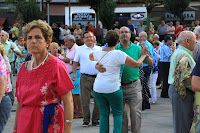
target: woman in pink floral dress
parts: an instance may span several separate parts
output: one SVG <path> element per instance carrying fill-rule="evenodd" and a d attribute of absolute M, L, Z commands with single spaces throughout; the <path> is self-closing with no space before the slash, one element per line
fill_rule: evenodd
<path fill-rule="evenodd" d="M 27 42 L 27 48 L 32 54 L 34 58 L 30 61 L 23 63 L 19 71 L 16 83 L 16 95 L 18 102 L 15 121 L 14 132 L 21 133 L 71 133 L 73 116 L 73 106 L 72 95 L 70 90 L 74 88 L 69 75 L 65 64 L 57 58 L 48 53 L 47 49 L 50 45 L 53 32 L 51 28 L 47 23 L 40 20 L 35 20 L 26 25 L 26 26 L 23 30 L 24 35 Z M 61 104 L 60 104 L 62 100 L 64 105 L 64 111 Z"/>

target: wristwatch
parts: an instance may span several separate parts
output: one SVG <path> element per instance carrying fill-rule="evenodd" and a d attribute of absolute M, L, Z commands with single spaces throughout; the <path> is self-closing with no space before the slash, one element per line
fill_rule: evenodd
<path fill-rule="evenodd" d="M 65 120 L 66 123 L 72 123 L 73 121 L 74 120 L 70 121 L 72 120 Z"/>
<path fill-rule="evenodd" d="M 70 60 L 69 64 L 71 64 L 72 66 L 73 60 Z"/>

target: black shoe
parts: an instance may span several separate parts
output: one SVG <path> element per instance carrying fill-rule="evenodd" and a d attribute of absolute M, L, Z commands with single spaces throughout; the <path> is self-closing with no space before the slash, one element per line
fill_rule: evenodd
<path fill-rule="evenodd" d="M 164 98 L 168 98 L 170 97 L 166 95 L 162 95 L 159 97 Z"/>
<path fill-rule="evenodd" d="M 145 109 L 150 109 L 150 104 L 147 100 L 145 104 L 147 105 L 145 105 Z"/>
<path fill-rule="evenodd" d="M 90 122 L 85 122 L 81 125 L 84 127 L 88 127 L 89 123 Z"/>
<path fill-rule="evenodd" d="M 162 89 L 162 86 L 161 86 L 157 89 Z"/>
<path fill-rule="evenodd" d="M 99 122 L 92 122 L 92 126 L 99 126 Z"/>

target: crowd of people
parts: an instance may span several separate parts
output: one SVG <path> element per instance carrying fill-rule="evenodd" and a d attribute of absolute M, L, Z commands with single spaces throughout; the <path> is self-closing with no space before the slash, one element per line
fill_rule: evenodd
<path fill-rule="evenodd" d="M 100 125 L 99 130 L 100 133 L 109 133 L 109 116 L 112 110 L 114 121 L 113 133 L 128 133 L 128 129 L 133 133 L 140 133 L 141 125 L 141 116 L 142 110 L 149 109 L 157 102 L 157 98 L 156 85 L 160 84 L 162 90 L 160 96 L 161 98 L 170 98 L 172 106 L 174 133 L 198 133 L 199 128 L 200 96 L 200 76 L 199 72 L 200 58 L 200 30 L 199 21 L 192 22 L 192 27 L 187 27 L 184 23 L 182 26 L 178 20 L 173 27 L 173 22 L 169 22 L 168 26 L 163 19 L 156 30 L 151 22 L 150 27 L 150 32 L 148 36 L 147 32 L 142 20 L 136 28 L 129 19 L 126 25 L 120 27 L 117 20 L 113 26 L 113 29 L 108 31 L 105 36 L 103 29 L 99 23 L 96 29 L 90 21 L 86 27 L 80 24 L 73 24 L 69 26 L 61 24 L 59 28 L 55 22 L 50 26 L 45 22 L 41 20 L 35 20 L 23 26 L 23 38 L 19 33 L 16 22 L 12 30 L 12 36 L 9 40 L 9 33 L 0 28 L 0 124 L 0 132 L 2 132 L 10 115 L 11 110 L 15 97 L 17 98 L 17 107 L 14 126 L 13 133 L 29 132 L 36 133 L 49 132 L 70 133 L 72 128 L 73 119 L 79 118 L 83 118 L 83 122 L 82 126 L 88 127 L 90 123 L 94 126 Z M 15 69 L 17 74 L 16 91 L 12 90 L 13 78 L 13 73 Z M 91 117 L 90 108 L 91 97 L 94 101 L 94 109 Z"/>

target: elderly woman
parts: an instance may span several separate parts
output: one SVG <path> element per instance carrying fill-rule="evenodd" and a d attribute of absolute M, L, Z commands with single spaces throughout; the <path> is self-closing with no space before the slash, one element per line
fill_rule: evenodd
<path fill-rule="evenodd" d="M 27 62 L 23 63 L 18 74 L 16 85 L 16 95 L 18 102 L 16 113 L 15 124 L 13 132 L 22 133 L 71 133 L 73 114 L 73 104 L 72 95 L 70 90 L 74 88 L 67 70 L 65 63 L 61 61 L 57 58 L 48 53 L 48 48 L 50 44 L 53 33 L 52 29 L 47 23 L 40 20 L 34 20 L 26 25 L 23 30 L 24 37 L 27 41 L 27 45 L 28 51 L 32 53 L 33 59 Z M 63 99 L 64 109 L 60 103 Z"/>
<path fill-rule="evenodd" d="M 59 46 L 58 43 L 54 42 L 53 41 L 50 45 L 49 49 L 52 55 L 54 55 L 54 56 L 59 58 L 60 59 L 64 59 L 64 58 L 60 53 L 59 55 L 58 50 Z"/>
<path fill-rule="evenodd" d="M 97 61 L 101 64 L 106 68 L 106 72 L 102 73 L 98 73 L 96 78 L 95 81 L 93 89 L 93 94 L 98 105 L 100 112 L 100 133 L 108 133 L 109 131 L 109 121 L 110 107 L 112 108 L 112 112 L 114 117 L 114 129 L 113 133 L 121 133 L 122 123 L 122 116 L 123 112 L 122 108 L 123 102 L 123 93 L 121 87 L 120 80 L 121 82 L 120 74 L 120 70 L 122 65 L 126 65 L 130 67 L 136 68 L 140 66 L 142 64 L 148 53 L 148 51 L 147 47 L 143 48 L 144 49 L 140 51 L 142 56 L 137 60 L 132 59 L 132 58 L 125 53 L 121 51 L 117 50 L 115 50 L 115 48 L 119 41 L 119 34 L 115 31 L 112 30 L 107 32 L 106 39 L 108 46 L 108 48 L 106 48 L 101 51 L 97 51 L 93 53 L 90 54 L 89 59 L 93 61 Z"/>

